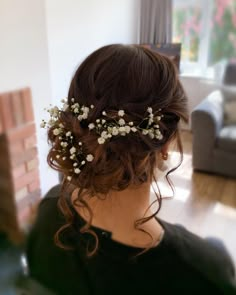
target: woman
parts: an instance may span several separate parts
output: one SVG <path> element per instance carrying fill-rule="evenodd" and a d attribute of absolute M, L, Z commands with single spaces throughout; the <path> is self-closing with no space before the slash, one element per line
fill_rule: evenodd
<path fill-rule="evenodd" d="M 163 294 L 236 294 L 233 280 L 234 272 L 232 263 L 226 251 L 213 246 L 179 226 L 169 224 L 155 217 L 161 206 L 161 192 L 156 192 L 159 208 L 155 213 L 150 203 L 150 187 L 152 182 L 158 179 L 158 169 L 168 157 L 168 148 L 171 141 L 176 141 L 181 155 L 182 149 L 179 134 L 179 119 L 187 121 L 187 100 L 174 66 L 168 58 L 138 46 L 109 45 L 99 49 L 86 58 L 75 73 L 70 86 L 68 97 L 62 109 L 55 107 L 49 110 L 51 118 L 47 124 L 44 120 L 41 126 L 48 128 L 48 134 L 52 147 L 48 156 L 49 165 L 64 175 L 63 185 L 52 189 L 41 203 L 37 220 L 32 230 L 29 240 L 28 252 L 29 266 L 33 277 L 58 294 L 148 294 L 152 292 Z"/>

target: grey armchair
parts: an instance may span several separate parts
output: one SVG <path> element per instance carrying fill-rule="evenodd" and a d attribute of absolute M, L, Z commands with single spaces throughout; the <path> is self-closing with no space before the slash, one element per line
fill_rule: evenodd
<path fill-rule="evenodd" d="M 231 177 L 236 177 L 236 125 L 224 125 L 223 95 L 222 95 L 221 91 L 214 91 L 195 108 L 191 114 L 193 139 L 193 166 L 194 170 L 202 171 L 219 174 Z"/>

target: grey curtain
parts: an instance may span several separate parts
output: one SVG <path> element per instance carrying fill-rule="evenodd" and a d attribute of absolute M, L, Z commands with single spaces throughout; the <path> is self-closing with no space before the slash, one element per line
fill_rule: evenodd
<path fill-rule="evenodd" d="M 172 0 L 141 0 L 140 21 L 140 43 L 150 43 L 154 44 L 159 43 L 172 43 Z"/>

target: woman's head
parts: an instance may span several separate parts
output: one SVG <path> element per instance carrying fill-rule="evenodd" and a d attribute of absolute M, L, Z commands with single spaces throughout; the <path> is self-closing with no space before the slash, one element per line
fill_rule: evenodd
<path fill-rule="evenodd" d="M 122 190 L 133 185 L 137 186 L 153 179 L 154 174 L 160 152 L 178 133 L 178 123 L 180 119 L 187 121 L 187 99 L 179 80 L 175 67 L 171 60 L 166 57 L 139 46 L 109 45 L 99 49 L 86 58 L 76 71 L 70 85 L 67 104 L 71 106 L 76 103 L 86 106 L 94 105 L 86 120 L 80 121 L 68 110 L 60 113 L 58 124 L 62 124 L 66 132 L 70 131 L 73 135 L 73 139 L 66 148 L 68 156 L 63 161 L 62 157 L 57 157 L 57 152 L 61 143 L 59 137 L 53 133 L 53 129 L 49 130 L 49 139 L 53 145 L 48 157 L 50 165 L 60 171 L 66 176 L 70 175 L 73 168 L 74 162 L 69 158 L 71 148 L 81 142 L 83 146 L 83 152 L 94 156 L 94 160 L 81 167 L 79 174 L 73 174 L 71 180 L 74 185 L 87 191 L 91 195 L 106 194 L 111 190 Z M 116 136 L 109 139 L 103 144 L 99 144 L 98 140 L 99 134 L 87 126 L 99 119 L 119 120 L 119 110 L 125 110 L 124 118 L 126 122 L 133 122 L 134 126 L 140 126 L 145 129 L 147 122 L 142 122 L 147 116 L 147 108 L 152 108 L 153 114 L 163 115 L 158 125 L 163 138 L 156 139 L 144 134 L 141 129 L 136 132 L 131 132 L 125 136 Z M 102 116 L 105 111 L 107 117 Z"/>

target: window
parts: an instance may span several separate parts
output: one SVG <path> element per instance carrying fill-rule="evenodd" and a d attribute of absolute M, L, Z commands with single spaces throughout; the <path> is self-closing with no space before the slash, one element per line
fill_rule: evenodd
<path fill-rule="evenodd" d="M 229 59 L 236 58 L 236 0 L 173 0 L 173 42 L 182 43 L 181 64 L 181 71 L 202 74 L 209 72 L 218 65 L 224 64 Z"/>

